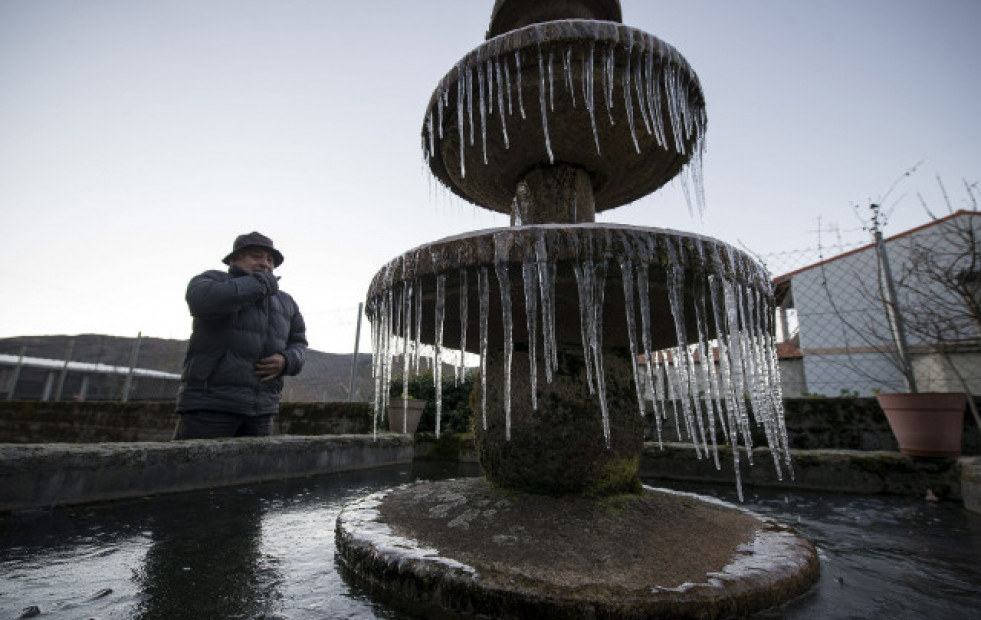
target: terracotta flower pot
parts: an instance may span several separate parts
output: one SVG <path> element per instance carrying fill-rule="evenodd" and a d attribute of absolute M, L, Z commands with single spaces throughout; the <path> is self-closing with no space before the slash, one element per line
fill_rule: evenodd
<path fill-rule="evenodd" d="M 390 402 L 388 409 L 388 414 L 389 428 L 392 432 L 401 433 L 414 434 L 420 422 L 423 411 L 426 405 L 426 400 L 393 398 Z"/>
<path fill-rule="evenodd" d="M 917 456 L 940 457 L 955 457 L 961 454 L 961 446 L 964 410 L 967 403 L 965 393 L 892 393 L 876 395 L 878 402 L 885 414 L 902 453 Z"/>

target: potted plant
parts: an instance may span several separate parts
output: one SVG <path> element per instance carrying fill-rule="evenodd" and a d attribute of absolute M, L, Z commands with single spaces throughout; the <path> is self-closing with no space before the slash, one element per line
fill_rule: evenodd
<path fill-rule="evenodd" d="M 411 397 L 407 392 L 403 391 L 399 397 L 390 399 L 388 410 L 388 417 L 389 429 L 393 432 L 399 433 L 414 434 L 418 427 L 426 404 L 425 400 Z"/>
<path fill-rule="evenodd" d="M 941 230 L 941 235 L 935 242 L 925 243 L 914 237 L 907 243 L 908 267 L 903 270 L 895 287 L 899 292 L 887 290 L 890 315 L 900 330 L 907 330 L 920 342 L 929 343 L 928 353 L 948 369 L 960 388 L 947 392 L 923 392 L 918 390 L 907 352 L 899 356 L 909 371 L 908 393 L 878 394 L 877 398 L 903 453 L 919 456 L 958 456 L 961 452 L 961 442 L 965 405 L 969 406 L 981 430 L 981 419 L 963 374 L 954 360 L 957 352 L 966 343 L 975 343 L 981 330 L 981 316 L 979 232 L 975 222 L 977 207 L 970 185 L 967 192 L 974 203 L 974 211 L 957 217 L 947 200 L 950 217 L 939 220 L 924 206 Z M 886 281 L 891 279 L 884 245 L 874 217 L 873 229 Z M 900 346 L 906 346 L 904 332 L 894 341 Z"/>

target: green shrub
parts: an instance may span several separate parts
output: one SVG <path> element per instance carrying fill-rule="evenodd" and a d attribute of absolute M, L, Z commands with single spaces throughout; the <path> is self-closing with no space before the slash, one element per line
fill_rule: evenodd
<path fill-rule="evenodd" d="M 465 433 L 471 431 L 472 412 L 469 405 L 470 394 L 474 386 L 476 371 L 467 371 L 458 384 L 455 380 L 454 375 L 452 371 L 444 374 L 442 381 L 442 409 L 441 432 L 452 433 Z M 426 372 L 409 379 L 407 392 L 410 397 L 427 401 L 417 432 L 435 432 L 436 393 L 433 372 Z M 403 393 L 401 377 L 391 381 L 389 393 L 391 398 L 400 398 Z"/>

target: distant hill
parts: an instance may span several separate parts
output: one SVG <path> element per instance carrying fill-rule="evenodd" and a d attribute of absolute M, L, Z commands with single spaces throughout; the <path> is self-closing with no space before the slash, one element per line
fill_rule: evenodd
<path fill-rule="evenodd" d="M 73 335 L 27 336 L 0 339 L 0 354 L 18 355 L 24 346 L 26 356 L 63 360 L 67 355 L 73 361 L 129 366 L 136 338 L 111 336 L 96 334 Z M 333 354 L 309 349 L 302 373 L 296 377 L 287 377 L 283 397 L 286 402 L 347 401 L 350 383 L 352 354 Z M 136 363 L 137 367 L 176 373 L 180 373 L 188 341 L 145 337 L 141 339 Z M 358 363 L 354 394 L 355 401 L 368 401 L 372 399 L 374 387 L 371 377 L 371 354 L 362 352 L 358 357 Z"/>

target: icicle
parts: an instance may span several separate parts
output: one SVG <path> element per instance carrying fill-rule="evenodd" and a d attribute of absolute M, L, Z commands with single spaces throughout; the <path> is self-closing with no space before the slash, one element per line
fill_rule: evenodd
<path fill-rule="evenodd" d="M 651 70 L 652 75 L 648 83 L 650 91 L 648 95 L 648 100 L 650 107 L 650 113 L 652 118 L 655 138 L 659 146 L 667 151 L 668 147 L 665 131 L 661 100 L 662 102 L 662 82 L 664 75 L 663 68 L 656 64 L 652 56 L 649 61 L 653 66 Z"/>
<path fill-rule="evenodd" d="M 655 363 L 654 372 L 656 392 L 657 398 L 654 402 L 656 410 L 659 412 L 659 420 L 667 420 L 667 403 L 671 398 L 667 367 L 666 352 L 654 352 Z M 677 429 L 677 416 L 675 413 L 675 423 Z M 658 426 L 659 434 L 661 429 L 659 421 Z"/>
<path fill-rule="evenodd" d="M 613 77 L 612 73 L 609 69 L 609 56 L 606 51 L 601 50 L 602 59 L 601 57 L 602 85 L 602 92 L 608 115 L 611 126 L 615 124 L 612 113 L 612 109 L 613 103 L 612 99 L 613 85 Z"/>
<path fill-rule="evenodd" d="M 738 302 L 733 284 L 726 280 L 722 280 L 722 286 L 728 334 L 730 340 L 729 353 L 731 357 L 731 386 L 737 414 L 738 426 L 741 433 L 748 461 L 752 462 L 752 438 L 749 426 L 749 420 L 744 397 L 747 390 L 745 383 L 742 339 L 738 319 Z"/>
<path fill-rule="evenodd" d="M 636 135 L 633 104 L 631 96 L 631 70 L 632 48 L 632 38 L 627 48 L 626 65 L 622 75 L 622 83 L 624 98 L 624 104 L 627 120 L 629 130 L 637 153 L 641 152 L 640 146 Z"/>
<path fill-rule="evenodd" d="M 523 84 L 521 71 L 521 50 L 515 50 L 515 55 L 517 75 L 516 78 L 517 86 L 516 90 L 518 95 L 519 110 L 522 119 L 526 119 L 526 115 L 523 103 Z"/>
<path fill-rule="evenodd" d="M 546 88 L 544 64 L 540 46 L 538 47 L 538 58 L 540 75 L 539 86 L 539 94 L 543 132 L 544 134 L 546 150 L 548 154 L 550 164 L 554 164 L 554 157 L 551 149 L 551 145 L 548 127 L 548 119 L 546 101 Z"/>
<path fill-rule="evenodd" d="M 459 136 L 460 171 L 462 179 L 466 177 L 465 161 L 465 144 L 464 133 L 465 129 L 464 112 L 464 95 L 465 91 L 464 84 L 465 80 L 462 74 L 462 69 L 458 64 L 457 99 L 457 117 Z"/>
<path fill-rule="evenodd" d="M 645 68 L 644 61 L 647 57 L 642 46 L 633 70 L 634 72 L 633 81 L 636 94 L 638 107 L 648 135 L 652 135 L 652 130 L 648 113 L 648 106 L 646 100 L 647 87 L 645 81 Z"/>
<path fill-rule="evenodd" d="M 549 102 L 549 109 L 554 112 L 555 108 L 554 103 L 554 89 L 553 66 L 553 50 L 549 50 L 547 67 L 548 71 L 548 80 Z"/>
<path fill-rule="evenodd" d="M 605 375 L 603 361 L 603 309 L 605 293 L 605 285 L 607 270 L 607 263 L 604 259 L 597 264 L 593 280 L 594 285 L 591 330 L 591 346 L 593 350 L 593 359 L 595 371 L 597 390 L 601 408 L 604 437 L 608 449 L 611 445 L 609 414 L 606 397 L 605 382 Z"/>
<path fill-rule="evenodd" d="M 435 331 L 433 365 L 436 410 L 435 415 L 435 434 L 439 439 L 441 426 L 442 392 L 442 346 L 445 309 L 445 296 L 446 274 L 437 274 L 437 281 L 435 311 Z"/>
<path fill-rule="evenodd" d="M 575 91 L 572 73 L 572 58 L 573 50 L 570 45 L 562 55 L 564 68 L 564 74 L 567 90 L 570 96 L 573 108 L 577 107 L 576 106 Z"/>
<path fill-rule="evenodd" d="M 487 99 L 488 103 L 487 107 L 488 115 L 493 115 L 494 89 L 494 66 L 492 58 L 487 58 L 485 65 L 485 72 L 487 83 Z"/>
<path fill-rule="evenodd" d="M 401 338 L 403 302 L 404 292 L 404 287 L 398 287 L 398 295 L 396 298 L 396 289 L 391 289 L 393 313 L 392 328 L 392 340 L 390 361 L 391 367 L 389 373 L 391 378 L 395 371 L 395 358 L 399 356 Z M 391 405 L 391 381 L 394 380 L 390 378 L 388 392 L 389 402 Z"/>
<path fill-rule="evenodd" d="M 683 301 L 684 281 L 684 270 L 670 238 L 665 238 L 664 243 L 668 258 L 668 263 L 665 267 L 667 281 L 666 286 L 673 318 L 678 345 L 674 355 L 673 366 L 676 372 L 676 378 L 678 391 L 677 395 L 681 401 L 683 414 L 686 427 L 695 447 L 698 458 L 702 457 L 700 446 L 697 440 L 697 433 L 691 395 L 692 391 L 688 360 L 688 345 L 685 330 L 685 321 Z"/>
<path fill-rule="evenodd" d="M 475 139 L 473 111 L 473 75 L 472 68 L 468 65 L 466 69 L 466 85 L 467 107 L 469 123 L 469 143 L 471 147 L 475 144 Z M 464 138 L 461 134 L 461 140 Z"/>
<path fill-rule="evenodd" d="M 513 353 L 512 310 L 511 301 L 508 256 L 512 239 L 510 233 L 495 233 L 495 269 L 501 291 L 502 317 L 504 336 L 504 391 L 505 433 L 506 439 L 510 440 L 511 414 L 511 369 Z"/>
<path fill-rule="evenodd" d="M 647 263 L 643 262 L 637 266 L 636 278 L 637 282 L 637 290 L 641 312 L 641 323 L 642 343 L 644 352 L 646 375 L 646 387 L 651 396 L 652 407 L 655 417 L 656 428 L 659 447 L 663 448 L 661 424 L 663 417 L 663 407 L 658 407 L 659 399 L 663 397 L 663 390 L 655 391 L 654 373 L 658 368 L 656 354 L 651 348 L 651 326 L 649 288 L 648 278 L 649 270 Z"/>
<path fill-rule="evenodd" d="M 535 250 L 541 298 L 543 333 L 543 353 L 547 383 L 552 383 L 553 371 L 557 369 L 557 346 L 555 332 L 555 308 L 554 303 L 555 269 L 554 263 L 549 263 L 544 236 L 540 236 L 535 243 Z"/>
<path fill-rule="evenodd" d="M 467 332 L 468 314 L 468 273 L 465 267 L 459 270 L 460 288 L 460 333 L 461 331 L 458 368 L 455 374 L 455 381 L 457 385 L 463 380 L 465 373 L 465 363 Z"/>
<path fill-rule="evenodd" d="M 381 320 L 378 308 L 378 297 L 372 302 L 369 314 L 372 318 L 371 325 L 372 359 L 372 377 L 375 385 L 373 409 L 373 438 L 377 440 L 377 427 L 379 415 L 381 392 L 382 394 L 380 361 L 382 357 L 380 349 Z"/>
<path fill-rule="evenodd" d="M 481 387 L 481 409 L 483 429 L 487 429 L 486 401 L 487 391 L 487 360 L 488 338 L 489 293 L 488 270 L 487 266 L 481 266 L 478 272 L 479 321 L 480 336 L 479 353 L 479 360 Z"/>
<path fill-rule="evenodd" d="M 411 335 L 412 284 L 408 280 L 404 286 L 403 290 L 402 337 L 402 376 L 403 396 L 405 397 L 403 401 L 403 422 L 407 423 L 407 404 L 409 392 L 408 384 L 409 380 L 410 361 L 408 355 L 408 345 Z M 407 432 L 407 427 L 403 427 L 403 433 Z"/>
<path fill-rule="evenodd" d="M 435 155 L 435 140 L 433 126 L 433 112 L 430 110 L 427 116 L 426 123 L 427 134 L 429 139 L 429 148 L 430 156 Z"/>
<path fill-rule="evenodd" d="M 487 163 L 487 144 L 486 133 L 487 99 L 485 96 L 485 82 L 487 82 L 483 63 L 478 60 L 477 64 L 478 76 L 479 104 L 479 111 L 481 130 L 481 135 L 483 155 L 483 159 L 485 166 Z"/>
<path fill-rule="evenodd" d="M 712 357 L 712 348 L 708 341 L 705 317 L 705 281 L 701 278 L 695 280 L 695 295 L 694 306 L 698 336 L 697 354 L 701 362 L 702 382 L 705 387 L 706 395 L 705 401 L 707 410 L 708 430 L 712 454 L 716 469 L 721 469 L 718 453 L 715 422 L 717 415 L 721 420 L 721 414 L 716 411 L 718 400 L 718 391 L 714 373 L 714 361 Z"/>
<path fill-rule="evenodd" d="M 505 149 L 509 149 L 509 138 L 506 123 L 506 116 L 504 108 L 504 88 L 502 82 L 501 68 L 499 59 L 495 59 L 495 71 L 497 82 L 497 94 L 499 113 Z M 508 109 L 510 113 L 510 85 L 508 79 Z M 505 68 L 508 66 L 505 62 Z"/>
<path fill-rule="evenodd" d="M 441 141 L 443 138 L 444 109 L 446 103 L 445 97 L 446 93 L 444 92 L 441 96 L 437 96 L 438 126 L 438 137 Z"/>
<path fill-rule="evenodd" d="M 636 326 L 634 300 L 634 272 L 632 260 L 620 260 L 622 279 L 627 331 L 635 388 L 639 411 L 642 417 L 646 415 L 643 392 L 643 383 L 639 369 L 636 339 Z"/>
<path fill-rule="evenodd" d="M 537 287 L 537 271 L 535 262 L 529 258 L 522 262 L 522 271 L 525 301 L 526 321 L 528 337 L 528 352 L 532 409 L 537 411 L 537 356 L 536 351 L 537 329 L 537 302 L 539 294 Z"/>
<path fill-rule="evenodd" d="M 593 306 L 592 266 L 586 268 L 586 260 L 581 263 L 574 263 L 573 267 L 578 289 L 579 301 L 581 336 L 581 340 L 583 348 L 584 364 L 587 377 L 587 384 L 591 395 L 595 393 L 593 377 L 593 367 L 590 343 L 591 310 Z"/>
<path fill-rule="evenodd" d="M 421 355 L 421 334 L 423 290 L 422 292 L 421 280 L 417 278 L 414 284 L 415 296 L 415 318 L 416 324 L 414 336 L 413 367 L 413 374 L 418 375 Z"/>
<path fill-rule="evenodd" d="M 383 385 L 383 411 L 387 411 L 390 404 L 390 394 L 391 376 L 393 360 L 392 336 L 394 331 L 393 324 L 393 293 L 391 289 L 388 289 L 385 296 L 386 314 L 384 335 L 385 339 L 384 347 L 385 353 L 385 373 Z"/>
<path fill-rule="evenodd" d="M 589 114 L 597 155 L 601 154 L 595 115 L 594 90 L 594 60 L 595 44 L 591 40 L 588 55 L 588 61 L 583 63 L 583 72 L 584 104 Z"/>
<path fill-rule="evenodd" d="M 505 60 L 503 64 L 505 81 L 507 96 L 507 107 L 509 115 L 513 114 L 513 109 L 511 91 L 511 85 L 509 63 Z"/>

